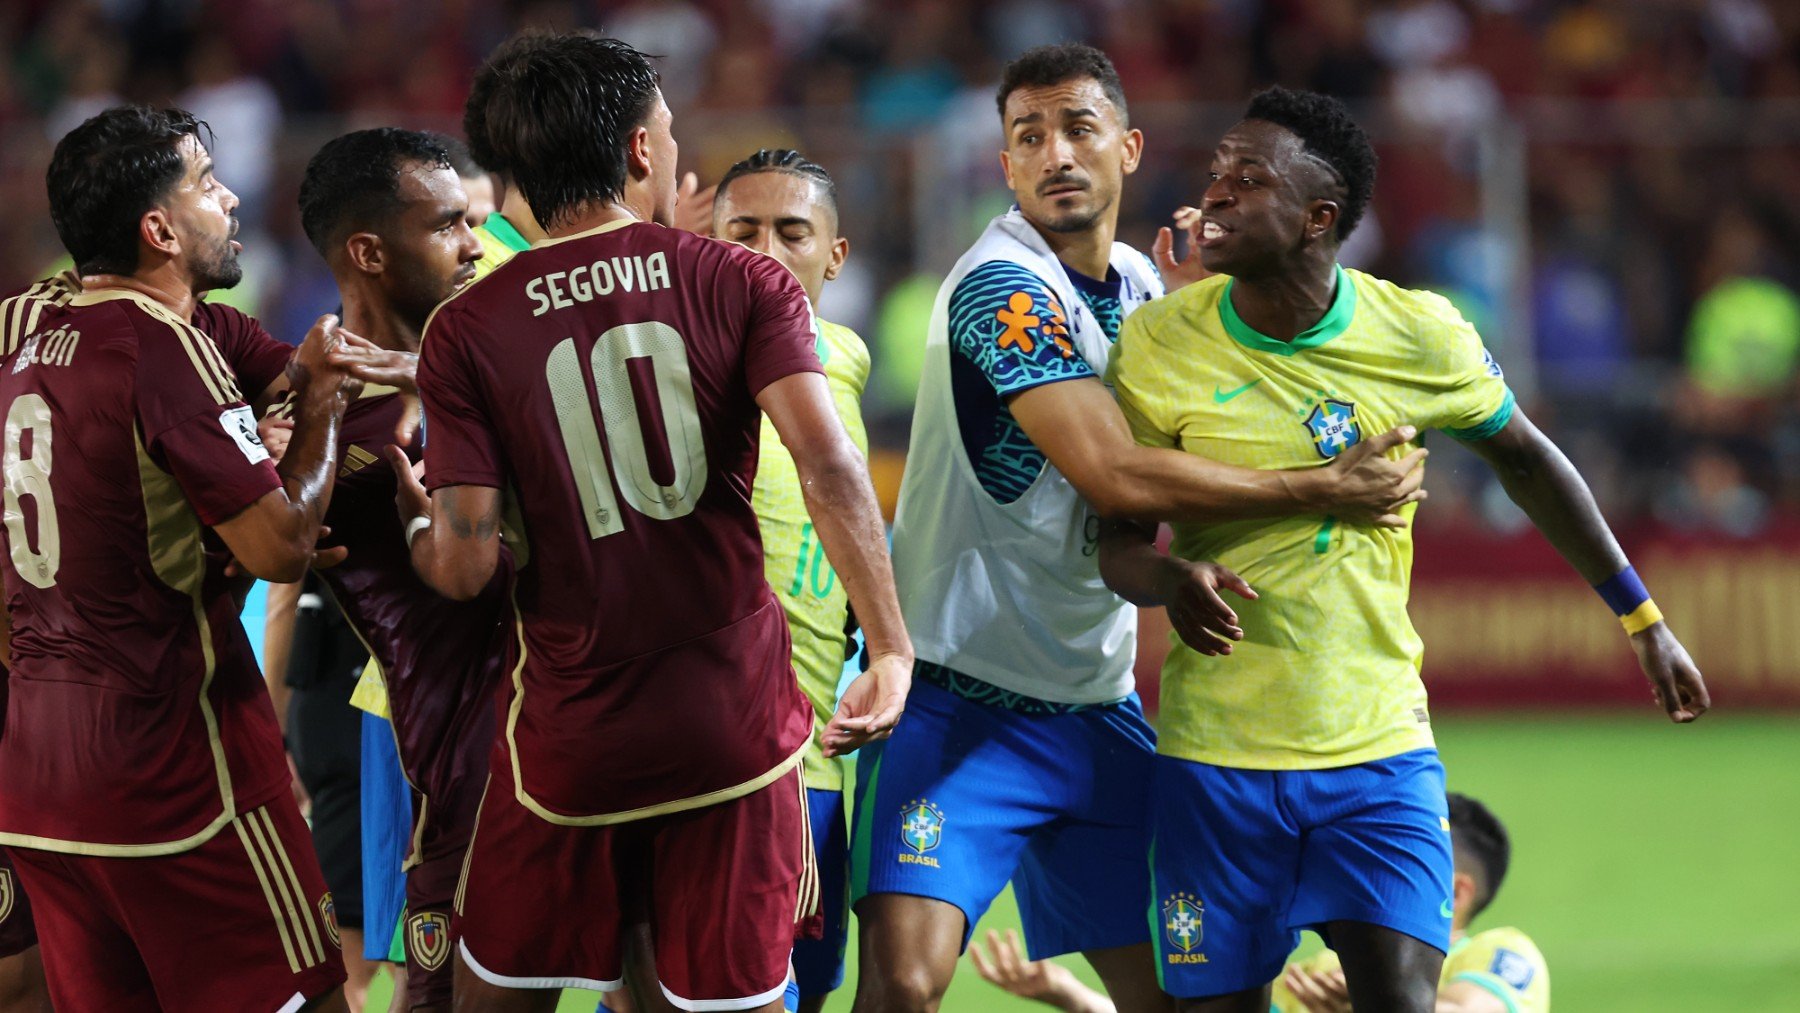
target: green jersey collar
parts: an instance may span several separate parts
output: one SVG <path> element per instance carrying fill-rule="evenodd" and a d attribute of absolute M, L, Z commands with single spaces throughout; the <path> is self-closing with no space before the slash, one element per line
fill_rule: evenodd
<path fill-rule="evenodd" d="M 515 253 L 529 249 L 531 244 L 523 238 L 515 228 L 496 210 L 489 214 L 482 226 L 503 245 Z"/>
<path fill-rule="evenodd" d="M 1340 265 L 1336 269 L 1336 290 L 1330 308 L 1316 324 L 1290 341 L 1281 341 L 1262 334 L 1243 321 L 1231 303 L 1231 291 L 1236 279 L 1228 280 L 1220 296 L 1219 313 L 1223 327 L 1232 338 L 1245 347 L 1290 357 L 1299 351 L 1320 346 L 1343 333 L 1351 323 L 1356 306 L 1355 286 Z"/>

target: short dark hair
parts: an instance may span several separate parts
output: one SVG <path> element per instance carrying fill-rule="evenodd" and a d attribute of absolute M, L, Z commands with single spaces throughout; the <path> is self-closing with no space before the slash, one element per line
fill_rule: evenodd
<path fill-rule="evenodd" d="M 771 172 L 779 172 L 808 180 L 817 186 L 834 217 L 838 214 L 836 183 L 823 167 L 806 159 L 799 151 L 792 149 L 769 149 L 765 148 L 732 165 L 717 184 L 715 198 L 722 198 L 733 181 L 747 175 Z"/>
<path fill-rule="evenodd" d="M 459 139 L 446 134 L 433 133 L 429 135 L 445 150 L 449 165 L 460 179 L 472 179 L 486 175 L 487 171 L 472 157 L 469 147 Z"/>
<path fill-rule="evenodd" d="M 996 96 L 999 112 L 1004 118 L 1007 99 L 1017 89 L 1027 87 L 1046 87 L 1079 78 L 1090 78 L 1098 83 L 1109 100 L 1116 107 L 1121 123 L 1128 122 L 1128 111 L 1122 83 L 1109 57 L 1099 49 L 1082 43 L 1063 43 L 1036 47 L 1026 51 L 1006 65 Z"/>
<path fill-rule="evenodd" d="M 157 109 L 141 106 L 124 106 L 107 109 L 71 130 L 56 145 L 46 173 L 51 219 L 60 239 L 82 274 L 105 273 L 129 274 L 137 270 L 139 257 L 138 235 L 141 218 L 181 180 L 185 167 L 179 145 L 183 137 L 192 136 L 205 148 L 213 141 L 210 128 L 188 111 L 176 108 Z"/>
<path fill-rule="evenodd" d="M 381 226 L 404 207 L 398 178 L 408 167 L 421 164 L 440 169 L 452 169 L 449 153 L 438 136 L 423 132 L 385 127 L 351 132 L 327 142 L 309 161 L 300 185 L 299 204 L 302 227 L 315 248 L 325 257 L 350 233 Z"/>
<path fill-rule="evenodd" d="M 1337 176 L 1345 193 L 1335 231 L 1340 242 L 1348 238 L 1365 212 L 1374 192 L 1378 158 L 1366 133 L 1339 99 L 1318 93 L 1275 86 L 1254 95 L 1245 113 L 1245 119 L 1267 121 L 1290 131 L 1300 139 L 1306 151 L 1326 163 Z"/>
<path fill-rule="evenodd" d="M 616 199 L 627 183 L 626 141 L 631 131 L 643 123 L 653 108 L 658 92 L 658 77 L 646 56 L 622 41 L 587 31 L 525 34 L 504 44 L 477 76 L 491 78 L 479 92 L 485 99 L 478 111 L 474 92 L 465 113 L 465 126 L 479 163 L 504 173 L 525 197 L 538 221 L 549 228 L 566 222 L 582 204 Z"/>
<path fill-rule="evenodd" d="M 1510 838 L 1503 824 L 1484 804 L 1466 795 L 1452 792 L 1448 794 L 1448 809 L 1453 847 L 1459 856 L 1473 861 L 1481 871 L 1477 877 L 1480 893 L 1470 916 L 1479 915 L 1490 904 L 1504 880 L 1510 863 L 1511 851 Z"/>

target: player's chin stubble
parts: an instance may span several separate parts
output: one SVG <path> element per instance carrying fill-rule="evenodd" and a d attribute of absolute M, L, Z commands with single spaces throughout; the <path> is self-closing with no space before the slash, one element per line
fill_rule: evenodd
<path fill-rule="evenodd" d="M 229 237 L 222 240 L 198 273 L 206 291 L 232 288 L 242 280 L 243 270 L 236 253 L 231 247 Z"/>

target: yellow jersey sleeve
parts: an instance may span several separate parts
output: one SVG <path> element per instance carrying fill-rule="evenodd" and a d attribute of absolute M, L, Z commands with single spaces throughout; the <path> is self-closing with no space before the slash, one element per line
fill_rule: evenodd
<path fill-rule="evenodd" d="M 1514 928 L 1496 928 L 1468 937 L 1453 947 L 1443 966 L 1440 989 L 1457 982 L 1467 982 L 1490 992 L 1504 1003 L 1509 1013 L 1547 1013 L 1550 1007 L 1550 981 L 1545 957 L 1528 936 Z"/>
<path fill-rule="evenodd" d="M 1515 401 L 1505 382 L 1502 369 L 1487 350 L 1475 329 L 1446 299 L 1432 292 L 1407 291 L 1405 300 L 1416 321 L 1412 330 L 1418 337 L 1412 349 L 1421 388 L 1429 394 L 1427 417 L 1420 420 L 1421 427 L 1439 429 L 1460 440 L 1475 441 L 1489 438 L 1505 426 L 1513 414 Z"/>
<path fill-rule="evenodd" d="M 792 643 L 792 663 L 803 692 L 815 710 L 814 738 L 802 764 L 806 786 L 826 790 L 843 790 L 842 764 L 824 758 L 818 736 L 835 709 L 837 685 L 845 662 L 847 596 L 823 550 L 807 512 L 795 463 L 766 416 L 761 427 L 758 470 L 751 497 L 763 539 L 766 577 L 787 615 Z M 838 413 L 855 444 L 867 454 L 867 437 L 859 406 L 870 369 L 870 355 L 861 338 L 848 328 L 820 320 L 817 348 Z"/>
<path fill-rule="evenodd" d="M 497 211 L 490 214 L 487 220 L 473 231 L 482 248 L 482 256 L 476 262 L 474 280 L 480 280 L 519 251 L 528 249 L 529 245 L 511 224 Z"/>

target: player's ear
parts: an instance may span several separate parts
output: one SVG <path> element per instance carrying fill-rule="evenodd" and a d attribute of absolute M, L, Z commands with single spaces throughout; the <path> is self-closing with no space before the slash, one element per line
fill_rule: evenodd
<path fill-rule="evenodd" d="M 1321 198 L 1313 201 L 1309 207 L 1305 232 L 1307 239 L 1313 241 L 1329 238 L 1334 232 L 1341 210 L 1340 205 L 1335 201 Z"/>
<path fill-rule="evenodd" d="M 634 128 L 627 142 L 627 169 L 633 179 L 640 180 L 647 178 L 652 172 L 651 138 L 648 129 L 642 126 Z M 670 165 L 669 170 L 674 170 Z"/>
<path fill-rule="evenodd" d="M 1139 165 L 1143 151 L 1144 138 L 1141 130 L 1133 128 L 1126 131 L 1122 143 L 1122 171 L 1124 175 L 1129 175 L 1135 172 Z"/>
<path fill-rule="evenodd" d="M 1003 175 L 1009 189 L 1018 190 L 1014 183 L 1009 152 L 1003 148 L 999 154 L 1000 163 L 1003 171 Z"/>
<path fill-rule="evenodd" d="M 343 247 L 344 253 L 352 267 L 365 274 L 382 274 L 385 269 L 385 251 L 379 236 L 368 232 L 357 232 L 345 239 Z"/>
<path fill-rule="evenodd" d="M 155 251 L 171 257 L 178 256 L 181 252 L 181 243 L 174 227 L 172 218 L 166 210 L 158 207 L 153 207 L 140 218 L 139 229 L 139 239 Z"/>
<path fill-rule="evenodd" d="M 847 258 L 850 247 L 849 240 L 843 237 L 837 237 L 832 244 L 830 257 L 826 266 L 824 276 L 826 280 L 833 280 L 839 275 Z"/>

